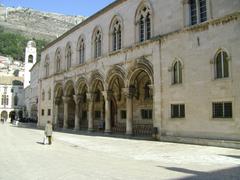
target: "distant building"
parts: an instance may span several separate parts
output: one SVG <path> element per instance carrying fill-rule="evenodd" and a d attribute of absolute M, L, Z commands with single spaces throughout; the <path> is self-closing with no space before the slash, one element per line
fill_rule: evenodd
<path fill-rule="evenodd" d="M 24 105 L 23 97 L 24 93 L 23 89 L 23 85 L 24 67 L 22 62 L 16 61 L 9 57 L 0 56 L 0 117 L 3 119 L 8 120 L 12 118 L 13 119 L 23 115 L 22 112 Z"/>
<path fill-rule="evenodd" d="M 14 119 L 18 118 L 23 116 L 23 112 L 22 110 L 24 105 L 23 86 L 23 79 L 22 77 L 6 76 L 2 76 L 1 74 L 0 79 L 0 113 L 1 119 L 7 120 Z"/>

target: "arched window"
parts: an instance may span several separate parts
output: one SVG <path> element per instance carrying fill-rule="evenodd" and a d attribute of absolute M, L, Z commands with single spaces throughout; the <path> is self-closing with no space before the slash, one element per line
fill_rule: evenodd
<path fill-rule="evenodd" d="M 58 48 L 55 55 L 56 65 L 56 72 L 60 72 L 61 70 L 61 50 L 59 49 Z"/>
<path fill-rule="evenodd" d="M 68 70 L 72 65 L 72 55 L 71 46 L 69 42 L 66 47 L 66 54 L 67 68 Z"/>
<path fill-rule="evenodd" d="M 180 61 L 176 61 L 173 65 L 173 71 L 172 76 L 173 74 L 172 83 L 173 84 L 181 84 L 182 82 L 182 65 Z"/>
<path fill-rule="evenodd" d="M 94 52 L 94 58 L 97 58 L 101 56 L 102 54 L 102 34 L 100 30 L 98 29 L 96 30 L 95 31 L 93 36 Z"/>
<path fill-rule="evenodd" d="M 33 63 L 33 55 L 29 55 L 28 58 L 28 63 Z"/>
<path fill-rule="evenodd" d="M 221 50 L 220 53 L 219 51 L 215 57 L 215 77 L 216 79 L 225 78 L 229 77 L 229 65 L 228 54 L 224 51 Z"/>
<path fill-rule="evenodd" d="M 138 9 L 136 22 L 137 22 L 139 38 L 139 41 L 142 42 L 151 38 L 152 34 L 152 15 L 150 7 L 147 5 L 142 5 L 141 8 Z"/>
<path fill-rule="evenodd" d="M 79 41 L 78 47 L 79 55 L 79 64 L 84 64 L 85 60 L 85 45 L 84 38 L 81 37 Z"/>
<path fill-rule="evenodd" d="M 49 89 L 48 94 L 48 100 L 51 100 L 51 89 Z"/>
<path fill-rule="evenodd" d="M 47 54 L 45 61 L 44 68 L 45 66 L 45 77 L 48 77 L 49 75 L 49 57 Z"/>
<path fill-rule="evenodd" d="M 112 32 L 111 31 L 112 41 L 112 49 L 113 51 L 120 50 L 122 47 L 122 25 L 120 19 L 116 18 L 115 18 L 112 24 L 111 30 Z"/>

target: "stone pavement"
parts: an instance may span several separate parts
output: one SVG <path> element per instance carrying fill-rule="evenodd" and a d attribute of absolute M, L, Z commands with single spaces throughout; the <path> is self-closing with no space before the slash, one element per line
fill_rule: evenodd
<path fill-rule="evenodd" d="M 240 179 L 240 150 L 214 147 L 189 145 L 138 140 L 134 140 L 94 136 L 68 134 L 57 132 L 54 133 L 54 140 L 52 145 L 42 145 L 43 135 L 43 130 L 28 129 L 15 127 L 8 124 L 0 125 L 0 180 L 73 180 L 77 179 L 90 180 L 132 180 L 183 179 Z"/>

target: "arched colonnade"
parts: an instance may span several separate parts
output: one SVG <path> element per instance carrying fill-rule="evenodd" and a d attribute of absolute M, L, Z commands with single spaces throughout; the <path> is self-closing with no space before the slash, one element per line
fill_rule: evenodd
<path fill-rule="evenodd" d="M 120 66 L 115 66 L 109 70 L 106 76 L 102 75 L 99 71 L 93 71 L 89 79 L 83 76 L 78 78 L 77 81 L 69 80 L 64 83 L 62 82 L 56 83 L 54 90 L 55 111 L 54 124 L 59 128 L 79 130 L 98 131 L 103 131 L 106 133 L 116 132 L 130 134 L 151 134 L 153 123 L 153 90 L 152 92 L 153 84 L 153 69 L 150 62 L 146 60 L 139 60 L 127 71 Z"/>

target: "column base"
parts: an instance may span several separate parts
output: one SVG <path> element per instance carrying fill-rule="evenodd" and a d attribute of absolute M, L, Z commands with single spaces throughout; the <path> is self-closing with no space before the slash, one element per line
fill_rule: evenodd
<path fill-rule="evenodd" d="M 133 136 L 133 132 L 126 132 L 126 135 L 129 136 Z"/>
<path fill-rule="evenodd" d="M 76 128 L 74 128 L 73 131 L 79 131 L 81 129 L 78 127 Z"/>

